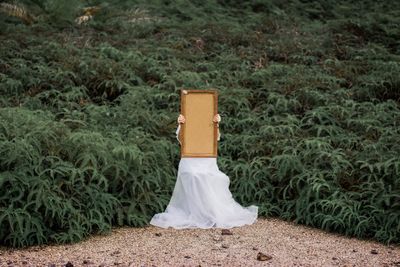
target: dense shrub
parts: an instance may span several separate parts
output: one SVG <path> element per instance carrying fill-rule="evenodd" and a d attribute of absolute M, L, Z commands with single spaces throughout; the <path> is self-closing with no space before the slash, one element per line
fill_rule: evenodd
<path fill-rule="evenodd" d="M 14 247 L 45 243 L 76 242 L 93 233 L 106 233 L 115 225 L 143 226 L 148 223 L 152 215 L 165 209 L 173 189 L 179 157 L 179 146 L 174 135 L 179 107 L 179 90 L 183 88 L 217 88 L 219 92 L 219 111 L 222 117 L 218 164 L 221 170 L 230 176 L 233 195 L 242 205 L 257 204 L 262 216 L 275 216 L 327 230 L 388 243 L 398 243 L 400 239 L 400 105 L 399 4 L 388 5 L 374 1 L 365 1 L 359 5 L 344 1 L 133 1 L 86 1 L 84 6 L 99 5 L 100 9 L 88 22 L 78 25 L 73 19 L 80 14 L 82 2 L 74 1 L 64 13 L 57 1 L 22 1 L 13 3 L 31 14 L 30 21 L 2 6 L 0 26 L 0 244 Z"/>

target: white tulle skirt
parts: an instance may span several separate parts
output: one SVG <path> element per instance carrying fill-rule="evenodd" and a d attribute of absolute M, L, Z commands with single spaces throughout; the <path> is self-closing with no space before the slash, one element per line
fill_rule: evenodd
<path fill-rule="evenodd" d="M 164 228 L 172 227 L 176 229 L 189 228 L 229 228 L 252 224 L 257 220 L 258 212 L 258 207 L 253 205 L 247 207 L 243 207 L 233 199 L 232 195 L 229 189 L 230 180 L 228 176 L 219 170 L 216 158 L 181 158 L 178 170 L 177 179 L 171 199 L 164 213 L 155 214 L 150 222 L 152 225 Z"/>

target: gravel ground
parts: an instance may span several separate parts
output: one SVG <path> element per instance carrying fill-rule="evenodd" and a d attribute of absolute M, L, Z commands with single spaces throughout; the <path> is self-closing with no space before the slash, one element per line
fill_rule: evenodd
<path fill-rule="evenodd" d="M 394 245 L 386 246 L 377 242 L 346 237 L 338 234 L 331 233 L 305 226 L 299 225 L 276 218 L 258 219 L 255 225 L 233 228 L 225 232 L 220 229 L 188 229 L 180 230 L 159 228 L 152 226 L 141 228 L 122 227 L 113 229 L 111 235 L 95 235 L 77 244 L 50 246 L 36 246 L 23 249 L 11 249 L 0 247 L 0 266 L 152 266 L 302 266 L 400 266 L 400 245 Z"/>

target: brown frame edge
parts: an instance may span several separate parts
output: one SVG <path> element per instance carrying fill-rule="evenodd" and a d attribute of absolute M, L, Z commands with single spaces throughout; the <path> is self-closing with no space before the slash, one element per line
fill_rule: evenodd
<path fill-rule="evenodd" d="M 214 141 L 215 139 L 213 151 L 214 150 L 215 151 L 211 154 L 183 154 L 185 143 L 182 137 L 183 137 L 183 133 L 185 128 L 185 123 L 184 123 L 182 124 L 181 125 L 181 129 L 179 133 L 179 138 L 181 141 L 181 158 L 193 157 L 198 158 L 206 158 L 210 157 L 215 158 L 218 156 L 218 140 L 217 142 L 218 134 L 218 127 L 214 127 Z M 218 112 L 218 91 L 215 89 L 207 89 L 209 90 L 201 89 L 181 89 L 181 108 L 180 113 L 185 115 L 185 111 L 186 103 L 184 95 L 186 94 L 193 93 L 212 93 L 214 98 L 214 116 L 219 113 Z"/>

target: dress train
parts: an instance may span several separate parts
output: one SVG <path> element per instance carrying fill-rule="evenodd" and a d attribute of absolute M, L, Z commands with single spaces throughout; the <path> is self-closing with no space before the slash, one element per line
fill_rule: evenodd
<path fill-rule="evenodd" d="M 240 226 L 253 224 L 257 219 L 258 213 L 258 207 L 254 205 L 247 207 L 243 207 L 233 199 L 232 195 L 229 189 L 230 180 L 228 176 L 219 170 L 216 158 L 181 158 L 178 169 L 177 180 L 169 203 L 165 211 L 154 215 L 150 222 L 152 225 L 164 228 L 172 227 L 176 229 L 189 228 L 230 228 Z M 180 131 L 178 127 L 177 133 Z"/>

